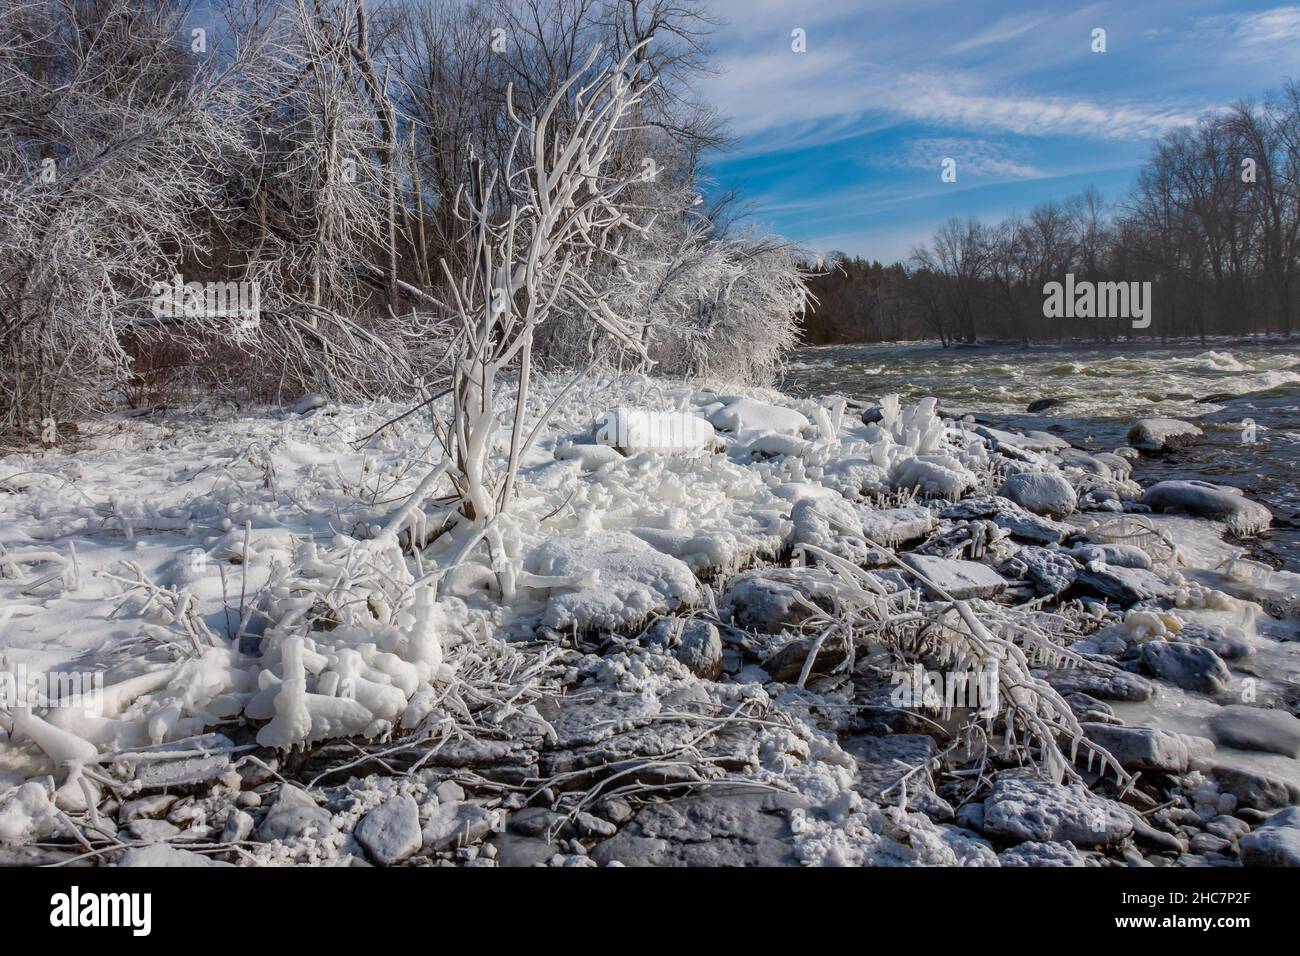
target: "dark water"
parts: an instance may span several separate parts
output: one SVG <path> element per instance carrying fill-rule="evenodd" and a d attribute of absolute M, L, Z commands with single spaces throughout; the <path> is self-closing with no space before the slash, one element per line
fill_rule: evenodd
<path fill-rule="evenodd" d="M 793 353 L 782 387 L 796 394 L 840 394 L 866 401 L 896 391 L 907 401 L 933 394 L 944 408 L 971 412 L 982 423 L 1053 432 L 1087 451 L 1109 451 L 1123 444 L 1130 425 L 1139 418 L 1162 415 L 1195 422 L 1205 430 L 1205 438 L 1197 444 L 1163 457 L 1142 457 L 1135 469 L 1135 478 L 1144 485 L 1171 478 L 1195 478 L 1236 487 L 1270 507 L 1276 518 L 1272 533 L 1248 544 L 1254 553 L 1277 566 L 1300 572 L 1300 347 L 1283 344 L 1217 343 L 1213 349 L 1134 347 L 1092 348 L 988 348 L 949 350 L 927 345 L 812 348 Z M 1024 411 L 1031 400 L 1057 398 L 1058 404 L 1035 416 Z"/>

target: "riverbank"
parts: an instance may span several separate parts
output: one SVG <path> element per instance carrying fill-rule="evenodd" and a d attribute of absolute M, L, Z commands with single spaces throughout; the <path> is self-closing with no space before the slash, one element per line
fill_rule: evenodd
<path fill-rule="evenodd" d="M 232 418 L 130 421 L 78 453 L 4 459 L 0 519 L 10 668 L 101 673 L 106 691 L 94 706 L 64 699 L 11 709 L 0 745 L 0 851 L 11 861 L 455 864 L 779 864 L 1230 865 L 1273 861 L 1294 836 L 1276 812 L 1297 799 L 1295 576 L 1243 564 L 1221 520 L 1150 512 L 1126 455 L 1082 453 L 1047 431 L 1018 434 L 936 416 L 934 402 L 872 406 L 628 377 L 586 383 L 542 382 L 529 418 L 557 400 L 557 413 L 525 457 L 515 513 L 487 530 L 455 525 L 434 469 L 439 446 L 430 420 L 388 404 L 341 407 L 322 401 Z M 1200 733 L 1159 729 L 1172 710 L 1196 711 Z"/>

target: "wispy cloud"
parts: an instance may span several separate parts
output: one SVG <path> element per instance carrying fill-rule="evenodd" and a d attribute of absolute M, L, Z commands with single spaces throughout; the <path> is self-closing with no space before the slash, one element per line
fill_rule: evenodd
<path fill-rule="evenodd" d="M 1000 45 L 1025 35 L 1044 23 L 1045 19 L 1035 16 L 1013 16 L 1001 19 L 989 27 L 949 47 L 950 53 L 962 53 L 993 45 Z"/>
<path fill-rule="evenodd" d="M 885 165 L 898 165 L 910 168 L 934 171 L 936 176 L 944 159 L 955 159 L 959 176 L 979 176 L 1029 178 L 1041 177 L 1045 174 L 1033 165 L 1012 159 L 1006 145 L 981 138 L 946 137 L 918 137 L 906 141 L 896 158 L 886 161 Z"/>

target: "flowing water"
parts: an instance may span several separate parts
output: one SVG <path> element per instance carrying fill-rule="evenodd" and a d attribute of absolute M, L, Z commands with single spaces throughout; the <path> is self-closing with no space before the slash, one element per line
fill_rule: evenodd
<path fill-rule="evenodd" d="M 1053 432 L 1087 451 L 1105 451 L 1123 445 L 1129 427 L 1138 418 L 1160 416 L 1192 420 L 1207 432 L 1204 441 L 1164 457 L 1142 458 L 1134 476 L 1145 485 L 1167 478 L 1196 478 L 1237 487 L 1274 510 L 1275 529 L 1251 547 L 1258 555 L 1292 571 L 1300 571 L 1300 520 L 1300 473 L 1300 343 L 1219 341 L 1211 348 L 1134 345 L 941 348 L 933 343 L 877 346 L 837 346 L 802 349 L 790 355 L 782 388 L 797 394 L 836 394 L 867 401 L 895 391 L 908 401 L 935 395 L 943 409 L 972 413 L 980 422 Z M 1053 398 L 1057 403 L 1035 415 L 1026 412 L 1030 402 Z"/>

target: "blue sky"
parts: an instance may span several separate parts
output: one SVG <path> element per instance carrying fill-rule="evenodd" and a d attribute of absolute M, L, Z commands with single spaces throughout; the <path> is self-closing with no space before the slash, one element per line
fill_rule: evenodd
<path fill-rule="evenodd" d="M 755 220 L 819 253 L 836 249 L 886 261 L 903 258 L 949 216 L 994 218 L 1095 185 L 1108 200 L 1123 198 L 1158 134 L 1243 98 L 1256 98 L 1300 74 L 1300 6 L 1218 0 L 1132 0 L 1092 3 L 944 0 L 714 0 L 714 10 L 727 22 L 713 38 L 721 72 L 700 84 L 700 95 L 731 117 L 737 148 L 708 158 L 707 173 L 720 187 L 739 187 L 756 205 Z M 957 160 L 957 182 L 942 183 L 939 166 L 946 156 Z M 793 53 L 791 30 L 805 30 L 806 53 Z M 1105 29 L 1106 53 L 1092 53 L 1093 30 Z"/>

